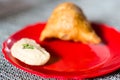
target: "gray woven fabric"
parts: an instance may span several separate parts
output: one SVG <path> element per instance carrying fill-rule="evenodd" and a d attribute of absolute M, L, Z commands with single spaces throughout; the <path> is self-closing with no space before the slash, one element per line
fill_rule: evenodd
<path fill-rule="evenodd" d="M 27 25 L 32 24 L 34 24 L 38 22 L 43 22 L 47 20 L 52 11 L 56 5 L 65 1 L 66 0 L 39 0 L 36 5 L 26 10 L 22 11 L 18 13 L 11 13 L 15 11 L 10 11 L 8 12 L 12 14 L 11 15 L 7 14 L 10 16 L 0 18 L 0 50 L 2 47 L 2 42 L 5 40 L 13 33 Z M 120 0 L 75 0 L 68 0 L 75 3 L 80 6 L 83 10 L 85 14 L 91 22 L 92 21 L 93 21 L 105 23 L 109 25 L 113 26 L 117 29 L 120 29 Z M 30 73 L 28 73 L 15 67 L 7 61 L 4 57 L 3 53 L 1 51 L 0 53 L 0 80 L 41 80 L 43 79 L 48 80 L 50 79 L 46 79 L 39 76 L 34 75 Z M 110 74 L 96 78 L 90 79 L 87 80 L 120 80 L 120 70 L 118 70 Z M 52 77 L 51 80 L 53 80 Z"/>

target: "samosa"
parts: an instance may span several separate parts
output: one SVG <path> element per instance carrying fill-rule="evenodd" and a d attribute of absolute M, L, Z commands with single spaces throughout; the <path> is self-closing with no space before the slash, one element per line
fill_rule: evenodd
<path fill-rule="evenodd" d="M 92 28 L 89 22 L 86 18 L 81 8 L 74 4 L 70 2 L 67 2 L 63 3 L 59 5 L 55 8 L 46 25 L 40 36 L 40 40 L 42 41 L 46 39 L 47 38 L 57 38 L 63 40 L 70 40 L 76 42 L 80 42 L 88 44 L 88 43 L 97 44 L 101 42 L 101 39 L 100 38 L 95 32 Z"/>

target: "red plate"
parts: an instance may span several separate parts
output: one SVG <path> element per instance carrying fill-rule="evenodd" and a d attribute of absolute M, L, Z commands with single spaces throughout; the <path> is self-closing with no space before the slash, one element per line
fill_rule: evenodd
<path fill-rule="evenodd" d="M 45 25 L 45 23 L 39 23 L 37 24 L 28 26 L 22 29 L 11 36 L 5 41 L 4 41 L 2 50 L 6 59 L 14 65 L 18 67 L 19 68 L 31 73 L 36 74 L 43 77 L 52 78 L 63 78 L 61 79 L 70 78 L 80 79 L 85 78 L 90 78 L 100 76 L 111 72 L 117 70 L 120 66 L 120 33 L 116 30 L 106 25 L 102 24 L 92 24 L 93 27 L 101 38 L 103 42 L 102 44 L 96 45 L 88 44 L 90 45 L 80 43 L 80 42 L 64 41 L 57 39 L 48 40 L 44 41 L 43 42 L 39 41 L 40 34 L 43 29 Z M 14 43 L 18 40 L 25 37 L 33 39 L 43 47 L 49 52 L 50 52 L 51 58 L 47 64 L 42 66 L 33 66 L 27 65 L 23 63 L 11 56 L 11 54 L 10 49 L 13 44 Z"/>

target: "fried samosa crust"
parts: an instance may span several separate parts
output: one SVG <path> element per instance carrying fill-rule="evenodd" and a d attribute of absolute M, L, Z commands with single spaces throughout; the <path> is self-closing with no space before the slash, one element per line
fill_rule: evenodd
<path fill-rule="evenodd" d="M 52 14 L 48 20 L 48 21 L 44 29 L 41 34 L 40 39 L 40 41 L 42 41 L 46 39 L 47 38 L 57 38 L 63 40 L 71 40 L 76 42 L 80 42 L 88 44 L 88 43 L 97 44 L 101 42 L 101 39 L 100 38 L 95 32 L 92 28 L 90 24 L 86 18 L 80 7 L 79 7 L 76 5 L 70 2 L 66 2 L 64 3 L 63 3 L 57 6 L 54 10 Z"/>

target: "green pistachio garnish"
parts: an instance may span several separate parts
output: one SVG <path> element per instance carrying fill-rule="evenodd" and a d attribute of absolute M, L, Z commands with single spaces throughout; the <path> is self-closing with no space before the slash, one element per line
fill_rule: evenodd
<path fill-rule="evenodd" d="M 25 44 L 23 44 L 23 49 L 33 49 L 35 48 L 31 45 L 27 43 Z"/>

